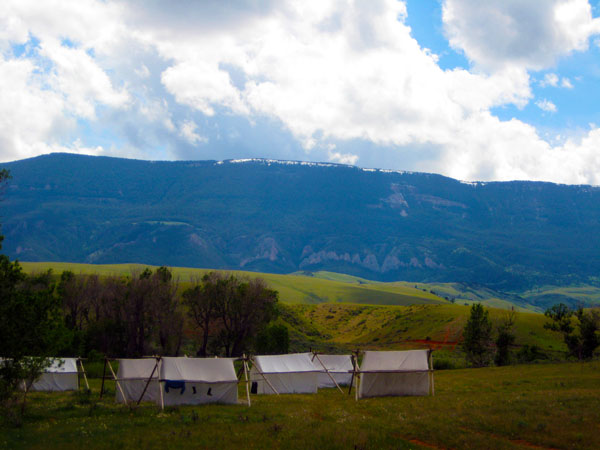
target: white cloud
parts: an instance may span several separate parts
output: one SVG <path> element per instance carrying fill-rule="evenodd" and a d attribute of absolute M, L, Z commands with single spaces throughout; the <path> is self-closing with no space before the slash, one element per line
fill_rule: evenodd
<path fill-rule="evenodd" d="M 386 148 L 387 161 L 402 168 L 401 152 L 410 153 L 418 169 L 439 172 L 462 179 L 541 179 L 568 182 L 598 182 L 599 162 L 593 151 L 600 134 L 594 127 L 585 138 L 552 146 L 542 139 L 533 127 L 519 120 L 500 121 L 489 109 L 510 104 L 522 109 L 533 99 L 529 70 L 548 68 L 559 56 L 584 49 L 599 27 L 584 0 L 558 0 L 486 2 L 471 0 L 444 0 L 443 9 L 445 28 L 453 47 L 463 50 L 474 65 L 472 69 L 441 70 L 437 56 L 419 45 L 405 22 L 408 12 L 403 1 L 391 0 L 356 1 L 352 0 L 258 2 L 241 0 L 232 5 L 220 1 L 163 3 L 158 1 L 85 1 L 77 2 L 22 0 L 0 4 L 0 38 L 23 45 L 31 34 L 41 41 L 33 59 L 11 57 L 7 46 L 0 73 L 2 86 L 11 86 L 11 92 L 0 91 L 0 138 L 3 144 L 1 160 L 29 156 L 60 147 L 86 152 L 154 157 L 161 147 L 177 157 L 176 148 L 207 142 L 205 121 L 238 115 L 252 124 L 261 119 L 286 130 L 303 145 L 306 157 L 352 164 L 383 160 L 376 154 Z M 105 148 L 72 138 L 76 120 L 83 118 L 106 128 L 125 140 L 119 148 Z M 539 85 L 572 88 L 571 80 L 549 72 Z M 547 112 L 556 112 L 556 106 L 547 99 L 535 103 Z M 357 145 L 348 150 L 342 144 L 349 142 L 367 142 L 366 150 Z M 37 121 L 33 126 L 29 118 L 31 109 Z M 222 129 L 224 137 L 238 130 Z"/>
<path fill-rule="evenodd" d="M 200 143 L 204 143 L 208 142 L 208 139 L 196 133 L 197 125 L 192 121 L 186 121 L 181 124 L 179 132 L 180 136 L 184 138 L 189 144 L 194 145 Z"/>
<path fill-rule="evenodd" d="M 558 75 L 554 73 L 547 73 L 544 77 L 538 84 L 542 87 L 550 86 L 555 87 L 558 85 L 559 79 Z"/>
<path fill-rule="evenodd" d="M 227 72 L 219 69 L 216 64 L 212 64 L 198 60 L 196 61 L 187 61 L 168 68 L 162 75 L 162 81 L 168 91 L 174 95 L 177 101 L 199 110 L 208 116 L 214 115 L 214 106 L 218 105 L 227 108 L 233 112 L 241 114 L 246 113 L 247 109 L 240 97 L 240 93 L 233 85 Z"/>
<path fill-rule="evenodd" d="M 539 86 L 544 88 L 547 87 L 559 87 L 569 89 L 573 88 L 571 81 L 567 77 L 559 78 L 558 74 L 552 73 L 545 74 L 543 79 L 538 82 Z"/>
<path fill-rule="evenodd" d="M 352 165 L 356 165 L 356 164 L 360 156 L 353 154 L 336 152 L 329 150 L 328 155 L 329 161 L 336 162 L 342 164 Z"/>
<path fill-rule="evenodd" d="M 557 108 L 555 104 L 550 101 L 546 99 L 542 99 L 535 102 L 536 106 L 537 106 L 544 111 L 549 112 L 553 112 L 553 113 L 557 111 Z"/>
<path fill-rule="evenodd" d="M 476 0 L 445 0 L 443 4 L 443 22 L 451 45 L 455 48 L 463 51 L 472 62 L 487 70 L 497 70 L 508 65 L 537 70 L 550 66 L 561 56 L 574 51 L 587 50 L 589 37 L 600 32 L 600 20 L 592 17 L 590 5 L 587 0 L 538 0 L 534 1 L 506 0 L 493 2 Z"/>
<path fill-rule="evenodd" d="M 574 86 L 568 78 L 562 78 L 561 81 L 561 87 L 569 89 L 573 89 Z"/>
<path fill-rule="evenodd" d="M 5 60 L 0 56 L 0 111 L 0 156 L 4 161 L 17 159 L 51 151 L 57 137 L 66 133 L 74 124 L 62 114 L 64 103 L 60 95 L 48 90 L 44 89 L 43 80 L 35 75 L 36 67 L 31 61 L 19 59 Z"/>
<path fill-rule="evenodd" d="M 67 97 L 67 104 L 78 116 L 86 118 L 94 118 L 96 102 L 115 108 L 124 108 L 130 100 L 128 93 L 123 89 L 118 90 L 113 87 L 108 76 L 98 65 L 88 53 L 81 49 L 65 47 L 49 40 L 44 42 L 41 46 L 41 55 L 49 59 L 53 65 L 48 81 L 56 91 L 61 93 Z"/>

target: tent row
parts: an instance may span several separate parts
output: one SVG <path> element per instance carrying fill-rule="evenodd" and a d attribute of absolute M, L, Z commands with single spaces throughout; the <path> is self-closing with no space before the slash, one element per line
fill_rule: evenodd
<path fill-rule="evenodd" d="M 117 373 L 113 369 L 109 360 L 105 360 L 105 373 L 102 380 L 101 396 L 103 393 L 107 367 L 116 383 L 116 401 L 123 403 L 147 401 L 154 402 L 162 407 L 174 405 L 214 403 L 238 404 L 238 380 L 243 371 L 246 384 L 247 400 L 250 405 L 250 392 L 257 394 L 297 394 L 316 393 L 319 388 L 336 388 L 357 386 L 355 393 L 357 399 L 380 396 L 425 395 L 433 394 L 433 374 L 430 350 L 413 350 L 409 351 L 365 351 L 360 368 L 352 355 L 324 355 L 312 353 L 255 356 L 249 359 L 243 358 L 241 371 L 236 375 L 233 358 L 204 358 L 166 357 L 131 359 L 119 359 Z M 32 390 L 48 390 L 52 391 L 78 389 L 79 376 L 76 358 L 61 358 L 62 362 L 55 361 L 32 386 Z"/>

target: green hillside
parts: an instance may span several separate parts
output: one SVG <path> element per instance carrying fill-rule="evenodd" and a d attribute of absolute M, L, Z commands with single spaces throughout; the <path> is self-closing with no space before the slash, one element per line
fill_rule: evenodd
<path fill-rule="evenodd" d="M 310 348 L 322 351 L 346 352 L 357 349 L 435 348 L 439 358 L 450 361 L 455 366 L 464 365 L 464 357 L 458 344 L 470 310 L 469 305 L 479 300 L 489 308 L 491 321 L 496 324 L 507 315 L 507 309 L 516 308 L 516 350 L 524 345 L 535 346 L 551 359 L 564 356 L 564 345 L 559 335 L 543 328 L 546 318 L 541 314 L 529 311 L 506 300 L 484 297 L 495 293 L 484 289 L 476 290 L 459 283 L 429 284 L 400 282 L 384 283 L 329 272 L 299 273 L 286 275 L 246 272 L 230 272 L 239 276 L 262 277 L 274 289 L 278 291 L 283 305 L 279 320 L 289 328 L 292 351 L 305 351 Z M 102 276 L 118 274 L 123 275 L 142 270 L 148 266 L 134 264 L 98 265 L 63 263 L 22 263 L 27 272 L 39 272 L 51 269 L 57 274 L 69 269 L 75 273 L 96 273 Z M 182 289 L 208 271 L 204 269 L 171 268 Z M 444 299 L 441 295 L 456 299 L 454 304 Z"/>
<path fill-rule="evenodd" d="M 470 310 L 468 306 L 447 304 L 399 306 L 380 306 L 337 304 L 322 304 L 318 305 L 291 305 L 286 308 L 282 319 L 291 330 L 292 341 L 296 346 L 295 350 L 300 351 L 308 347 L 322 351 L 348 351 L 358 349 L 387 349 L 432 348 L 438 351 L 439 357 L 451 360 L 460 366 L 463 362 L 463 356 L 459 345 Z M 559 335 L 544 328 L 544 324 L 547 320 L 544 315 L 527 312 L 518 312 L 516 316 L 515 328 L 516 340 L 515 350 L 525 345 L 536 346 L 550 358 L 563 356 L 566 349 Z M 496 324 L 506 316 L 506 310 L 489 308 L 491 323 Z"/>
<path fill-rule="evenodd" d="M 600 287 L 585 285 L 562 287 L 554 286 L 545 286 L 523 292 L 522 297 L 526 299 L 528 303 L 540 308 L 545 309 L 557 303 L 564 303 L 573 306 L 577 306 L 581 304 L 585 306 L 589 306 L 600 305 Z"/>
<path fill-rule="evenodd" d="M 271 288 L 278 291 L 282 302 L 293 304 L 312 304 L 336 302 L 381 305 L 439 304 L 448 302 L 442 298 L 427 292 L 407 286 L 395 285 L 388 283 L 377 283 L 355 284 L 329 279 L 324 279 L 311 276 L 289 275 L 235 271 L 229 272 L 240 276 L 261 277 L 266 281 Z M 51 269 L 56 273 L 69 270 L 77 274 L 82 273 L 95 273 L 106 276 L 117 274 L 124 275 L 150 266 L 135 264 L 97 265 L 69 263 L 37 263 L 23 262 L 23 268 L 29 272 L 39 272 Z M 174 276 L 179 279 L 183 287 L 210 270 L 206 269 L 181 268 L 172 268 Z"/>

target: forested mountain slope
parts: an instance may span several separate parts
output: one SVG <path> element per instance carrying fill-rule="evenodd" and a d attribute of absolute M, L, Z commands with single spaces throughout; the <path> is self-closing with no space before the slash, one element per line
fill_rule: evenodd
<path fill-rule="evenodd" d="M 136 262 L 159 265 L 233 269 L 280 273 L 325 270 L 385 281 L 396 280 L 476 283 L 500 290 L 518 290 L 545 284 L 597 283 L 600 266 L 600 188 L 535 182 L 463 183 L 440 175 L 369 170 L 340 165 L 258 160 L 237 161 L 155 162 L 64 154 L 54 154 L 0 165 L 11 171 L 12 179 L 0 204 L 5 241 L 2 249 L 12 257 L 25 261 L 62 261 L 96 263 Z"/>

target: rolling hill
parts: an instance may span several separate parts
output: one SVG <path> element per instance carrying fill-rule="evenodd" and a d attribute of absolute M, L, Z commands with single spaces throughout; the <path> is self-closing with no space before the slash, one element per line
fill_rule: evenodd
<path fill-rule="evenodd" d="M 357 284 L 341 281 L 308 276 L 289 275 L 235 271 L 228 271 L 234 274 L 244 277 L 262 277 L 272 289 L 278 290 L 281 302 L 290 304 L 347 303 L 382 305 L 439 304 L 448 302 L 445 299 L 413 287 L 391 285 L 387 283 L 373 283 Z M 76 274 L 88 274 L 95 273 L 106 276 L 115 274 L 126 275 L 136 271 L 140 272 L 147 266 L 135 264 L 103 265 L 80 264 L 74 263 L 29 263 L 25 262 L 21 265 L 28 273 L 38 273 L 51 269 L 55 273 L 59 274 L 65 270 L 69 270 Z M 179 281 L 182 289 L 210 270 L 202 269 L 174 267 L 172 271 L 174 275 Z"/>

